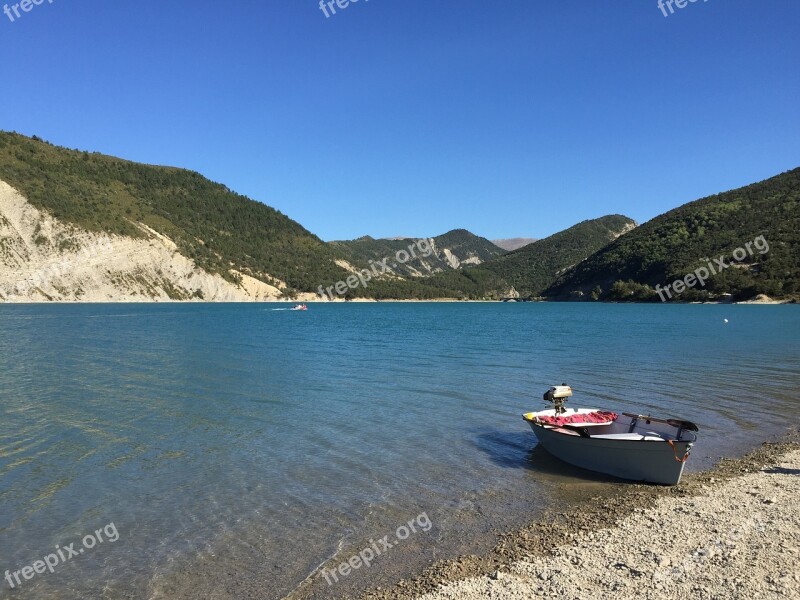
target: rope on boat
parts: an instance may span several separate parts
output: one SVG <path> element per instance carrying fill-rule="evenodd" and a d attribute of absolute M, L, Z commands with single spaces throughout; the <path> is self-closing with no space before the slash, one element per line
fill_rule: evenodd
<path fill-rule="evenodd" d="M 678 457 L 677 448 L 672 440 L 666 440 L 668 444 L 672 447 L 675 457 L 676 462 L 684 463 L 688 460 L 690 453 L 689 449 L 686 450 L 685 454 L 682 459 Z"/>

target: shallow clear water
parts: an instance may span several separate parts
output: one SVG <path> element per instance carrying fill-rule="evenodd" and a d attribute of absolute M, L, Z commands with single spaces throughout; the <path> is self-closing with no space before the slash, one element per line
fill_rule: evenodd
<path fill-rule="evenodd" d="M 721 455 L 739 453 L 797 423 L 800 371 L 800 311 L 797 306 L 382 303 L 310 306 L 308 313 L 273 310 L 273 305 L 78 305 L 0 306 L 0 574 L 17 570 L 113 521 L 120 536 L 25 582 L 14 592 L 18 598 L 106 598 L 282 596 L 294 589 L 330 557 L 329 567 L 424 511 L 434 523 L 432 531 L 416 533 L 393 552 L 405 558 L 382 563 L 380 573 L 469 547 L 471 531 L 484 531 L 605 483 L 603 478 L 563 466 L 540 451 L 519 414 L 542 407 L 541 394 L 552 383 L 569 382 L 577 392 L 572 404 L 684 417 L 701 425 L 701 437 L 689 465 L 692 470 L 708 466 Z M 377 581 L 378 568 L 355 575 Z"/>

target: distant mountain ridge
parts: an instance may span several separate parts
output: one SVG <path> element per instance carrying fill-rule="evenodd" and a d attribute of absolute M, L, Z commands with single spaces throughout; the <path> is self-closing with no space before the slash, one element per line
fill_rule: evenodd
<path fill-rule="evenodd" d="M 431 250 L 429 256 L 417 256 L 406 262 L 402 263 L 395 261 L 387 265 L 392 274 L 405 277 L 428 277 L 436 273 L 456 269 L 469 265 L 478 265 L 503 255 L 505 251 L 488 240 L 463 229 L 457 229 L 429 239 Z M 345 241 L 335 241 L 329 243 L 345 261 L 353 265 L 360 266 L 367 264 L 370 260 L 379 261 L 384 258 L 395 256 L 397 252 L 405 250 L 411 238 L 377 239 L 367 236 L 355 240 Z"/>
<path fill-rule="evenodd" d="M 513 251 L 519 249 L 536 241 L 537 241 L 537 238 L 507 238 L 503 239 L 490 240 L 497 246 L 507 251 Z"/>

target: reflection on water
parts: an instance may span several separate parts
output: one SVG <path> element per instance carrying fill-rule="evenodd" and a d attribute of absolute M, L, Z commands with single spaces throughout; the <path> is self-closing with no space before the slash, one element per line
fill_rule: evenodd
<path fill-rule="evenodd" d="M 567 382 L 576 389 L 574 404 L 683 417 L 701 424 L 701 435 L 688 468 L 708 467 L 720 454 L 740 452 L 796 423 L 800 357 L 800 310 L 791 306 L 638 306 L 563 304 L 387 304 L 311 305 L 308 312 L 272 311 L 260 305 L 0 306 L 0 569 L 16 570 L 112 521 L 119 527 L 120 541 L 26 583 L 19 597 L 51 598 L 120 597 L 279 597 L 291 591 L 321 564 L 386 533 L 425 510 L 436 525 L 429 535 L 417 537 L 380 568 L 385 573 L 471 547 L 477 535 L 513 522 L 552 501 L 565 482 L 574 482 L 579 493 L 614 480 L 564 465 L 538 448 L 520 413 L 542 407 L 541 394 L 550 384 Z M 353 577 L 380 583 L 377 569 Z"/>

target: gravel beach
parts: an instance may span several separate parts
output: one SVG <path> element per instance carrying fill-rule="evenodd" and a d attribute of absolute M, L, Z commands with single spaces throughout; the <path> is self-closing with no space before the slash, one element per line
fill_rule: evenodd
<path fill-rule="evenodd" d="M 577 599 L 598 598 L 641 599 L 670 597 L 715 598 L 800 598 L 800 510 L 800 445 L 795 431 L 783 443 L 766 443 L 740 460 L 724 459 L 711 471 L 689 475 L 676 487 L 633 485 L 617 498 L 597 499 L 572 512 L 555 512 L 519 531 L 504 536 L 491 553 L 485 556 L 469 556 L 434 564 L 418 576 L 399 583 L 391 589 L 374 589 L 360 596 L 365 600 L 430 600 L 515 599 L 549 597 Z"/>

